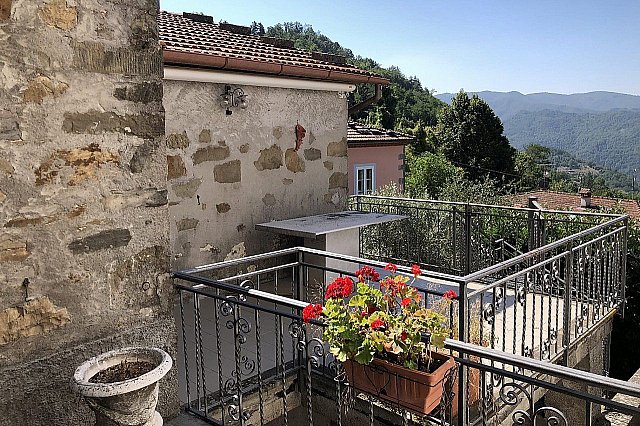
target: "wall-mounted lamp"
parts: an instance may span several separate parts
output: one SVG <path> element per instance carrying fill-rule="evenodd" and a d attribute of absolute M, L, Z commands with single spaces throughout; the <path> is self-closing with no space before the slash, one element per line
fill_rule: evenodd
<path fill-rule="evenodd" d="M 248 105 L 247 102 L 247 96 L 241 88 L 232 89 L 230 85 L 225 85 L 225 92 L 221 96 L 222 98 L 221 105 L 225 110 L 227 116 L 232 114 L 231 108 L 239 107 L 242 109 L 246 109 Z"/>

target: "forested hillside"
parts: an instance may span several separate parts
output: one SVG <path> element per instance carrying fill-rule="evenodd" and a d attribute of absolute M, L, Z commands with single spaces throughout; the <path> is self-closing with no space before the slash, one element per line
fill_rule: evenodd
<path fill-rule="evenodd" d="M 574 156 L 620 172 L 629 174 L 635 169 L 640 168 L 640 112 L 629 110 L 616 110 L 599 113 L 588 113 L 580 114 L 546 110 L 535 112 L 521 112 L 504 121 L 505 133 L 514 147 L 521 148 L 530 144 L 537 144 L 570 152 Z"/>

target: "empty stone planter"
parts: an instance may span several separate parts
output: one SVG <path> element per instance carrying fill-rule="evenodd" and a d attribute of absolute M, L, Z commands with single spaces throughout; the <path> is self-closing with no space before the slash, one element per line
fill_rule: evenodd
<path fill-rule="evenodd" d="M 83 396 L 96 415 L 96 426 L 163 426 L 163 419 L 156 410 L 158 395 L 158 382 L 172 368 L 172 359 L 165 351 L 156 348 L 132 347 L 107 352 L 90 359 L 77 368 L 71 381 L 71 388 Z M 110 383 L 95 383 L 90 381 L 95 375 L 111 367 L 119 365 L 125 361 L 129 363 L 144 361 L 156 366 L 148 372 L 127 380 Z"/>

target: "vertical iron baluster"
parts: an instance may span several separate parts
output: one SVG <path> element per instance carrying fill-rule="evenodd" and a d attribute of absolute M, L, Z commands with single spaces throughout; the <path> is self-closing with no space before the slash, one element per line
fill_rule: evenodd
<path fill-rule="evenodd" d="M 240 317 L 240 306 L 234 303 L 233 308 L 233 328 L 234 346 L 235 364 L 236 386 L 237 397 L 236 401 L 238 405 L 239 425 L 242 426 L 245 424 L 242 387 L 242 374 L 240 365 L 241 355 L 241 341 L 239 325 Z"/>
<path fill-rule="evenodd" d="M 202 349 L 199 345 L 200 340 L 198 338 L 200 325 L 199 318 L 199 295 L 195 292 L 193 296 L 194 310 L 194 345 L 195 349 L 194 353 L 196 370 L 196 409 L 201 411 L 200 380 L 200 371 L 202 366 L 199 362 L 200 358 L 199 353 Z"/>
<path fill-rule="evenodd" d="M 221 409 L 222 423 L 225 424 L 225 404 L 224 400 L 225 396 L 225 390 L 223 386 L 223 368 L 221 354 L 222 354 L 221 347 L 220 329 L 219 312 L 218 303 L 217 298 L 214 302 L 214 324 L 216 339 L 216 347 L 217 351 L 216 355 L 218 367 L 218 379 L 220 399 Z M 216 290 L 216 294 L 219 295 L 219 290 Z"/>
<path fill-rule="evenodd" d="M 592 405 L 591 401 L 586 400 L 588 401 L 585 401 L 585 426 L 591 426 L 592 422 Z"/>
<path fill-rule="evenodd" d="M 279 347 L 281 375 L 281 379 L 283 407 L 284 424 L 287 426 L 288 424 L 288 418 L 287 395 L 285 369 L 284 347 L 283 336 L 283 327 L 282 316 L 276 316 L 276 321 L 278 324 L 277 328 L 279 340 L 277 347 Z"/>
<path fill-rule="evenodd" d="M 187 342 L 184 313 L 184 308 L 183 293 L 181 289 L 179 289 L 180 316 L 181 320 L 181 328 L 183 344 L 183 357 L 185 365 L 185 376 L 187 399 L 187 404 L 189 408 L 191 406 L 190 389 L 190 384 L 188 363 Z"/>
<path fill-rule="evenodd" d="M 254 310 L 255 315 L 254 317 L 255 327 L 256 349 L 256 357 L 258 373 L 258 382 L 259 404 L 260 425 L 265 424 L 264 411 L 263 384 L 262 374 L 261 355 L 260 323 L 259 312 L 258 308 Z M 257 306 L 259 307 L 260 299 L 257 299 Z"/>
<path fill-rule="evenodd" d="M 308 425 L 313 426 L 313 410 L 312 403 L 313 405 L 312 392 L 312 356 L 314 355 L 309 353 L 310 348 L 312 351 L 309 338 L 309 334 L 306 328 L 306 325 L 302 326 L 300 324 L 298 325 L 302 331 L 302 337 L 305 343 L 304 345 L 305 349 L 306 363 L 306 381 L 307 413 Z"/>
<path fill-rule="evenodd" d="M 206 371 L 204 359 L 204 347 L 202 341 L 202 328 L 200 310 L 200 300 L 198 300 L 198 304 L 197 319 L 199 325 L 198 328 L 198 335 L 200 351 L 200 359 L 201 375 L 204 405 L 204 412 L 206 416 L 208 408 L 207 403 L 207 398 L 206 375 Z"/>

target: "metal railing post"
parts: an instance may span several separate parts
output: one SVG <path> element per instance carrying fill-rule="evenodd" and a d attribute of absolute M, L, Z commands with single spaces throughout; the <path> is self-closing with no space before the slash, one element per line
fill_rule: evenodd
<path fill-rule="evenodd" d="M 468 419 L 467 416 L 467 389 L 468 369 L 461 362 L 458 367 L 458 405 L 457 422 L 458 426 L 467 426 Z M 467 342 L 467 331 L 468 327 L 467 323 L 468 305 L 467 288 L 466 281 L 459 281 L 459 294 L 458 303 L 459 307 L 458 316 L 458 339 L 463 342 Z M 459 357 L 465 359 L 469 357 L 464 353 L 459 351 Z"/>
<path fill-rule="evenodd" d="M 468 202 L 465 206 L 465 262 L 465 275 L 470 274 L 471 270 L 471 251 L 472 240 L 471 236 L 472 228 L 472 210 L 471 206 Z"/>
<path fill-rule="evenodd" d="M 564 348 L 563 363 L 567 367 L 569 363 L 569 348 L 571 340 L 571 294 L 573 283 L 574 273 L 573 260 L 574 254 L 573 249 L 573 245 L 569 244 L 566 262 L 566 271 L 564 291 L 563 320 L 563 344 Z"/>

